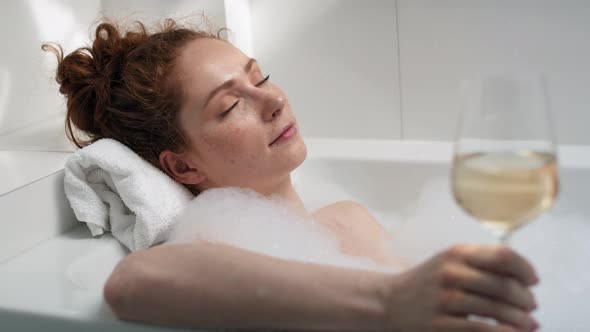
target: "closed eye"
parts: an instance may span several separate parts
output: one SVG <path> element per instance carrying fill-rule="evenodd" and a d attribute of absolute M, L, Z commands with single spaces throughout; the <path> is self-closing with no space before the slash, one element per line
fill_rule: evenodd
<path fill-rule="evenodd" d="M 270 75 L 267 75 L 264 79 L 255 85 L 257 87 L 261 86 L 263 84 L 267 81 L 269 80 Z"/>
<path fill-rule="evenodd" d="M 233 104 L 228 109 L 221 113 L 220 114 L 221 117 L 225 117 L 230 112 L 239 102 L 239 100 L 237 101 Z"/>
<path fill-rule="evenodd" d="M 220 114 L 221 117 L 224 117 L 229 114 L 229 113 L 239 102 L 239 100 L 233 104 L 226 110 L 221 113 Z M 262 85 L 269 80 L 270 76 L 271 75 L 267 75 L 264 79 L 255 85 L 257 87 L 261 86 Z"/>

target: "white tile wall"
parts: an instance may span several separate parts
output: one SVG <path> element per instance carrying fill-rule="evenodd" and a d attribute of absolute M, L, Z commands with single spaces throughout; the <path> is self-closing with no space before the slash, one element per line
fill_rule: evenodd
<path fill-rule="evenodd" d="M 401 78 L 403 98 L 404 139 L 449 140 L 454 138 L 456 116 L 460 106 L 461 99 L 456 90 L 462 80 L 478 72 L 524 72 L 545 74 L 549 82 L 549 90 L 558 139 L 560 143 L 577 144 L 590 144 L 590 109 L 590 16 L 590 2 L 583 0 L 498 0 L 492 1 L 474 0 L 398 0 L 398 13 L 400 42 Z"/>
<path fill-rule="evenodd" d="M 7 193 L 18 189 L 24 185 L 34 182 L 47 176 L 48 175 L 62 170 L 65 163 L 70 154 L 66 152 L 47 152 L 25 151 L 0 151 L 0 197 Z"/>
<path fill-rule="evenodd" d="M 42 241 L 64 232 L 75 224 L 75 218 L 72 210 L 66 200 L 63 184 L 63 170 L 48 175 L 17 190 L 7 193 L 0 193 L 0 210 L 2 214 L 0 238 L 0 262 L 5 260 Z"/>
<path fill-rule="evenodd" d="M 126 22 L 138 20 L 149 25 L 155 23 L 160 22 L 162 18 L 187 19 L 191 22 L 200 25 L 205 29 L 208 23 L 213 30 L 223 28 L 225 23 L 224 0 L 218 0 L 123 0 L 101 0 L 102 6 L 102 13 L 107 17 L 115 20 L 118 22 Z M 205 14 L 207 22 L 202 20 L 202 14 Z"/>
<path fill-rule="evenodd" d="M 297 116 L 305 136 L 320 137 L 330 137 L 400 139 L 399 92 L 395 8 L 395 2 L 391 0 L 373 1 L 338 0 L 250 0 L 253 41 L 253 52 L 264 70 L 286 93 Z"/>
<path fill-rule="evenodd" d="M 55 57 L 42 51 L 41 46 L 43 42 L 53 41 L 61 43 L 66 50 L 71 50 L 74 45 L 81 45 L 87 41 L 89 24 L 95 19 L 100 7 L 99 0 L 91 0 L 82 2 L 73 0 L 28 0 L 26 1 L 5 1 L 0 4 L 1 19 L 0 24 L 0 41 L 3 46 L 0 56 L 0 148 L 5 149 L 18 149 L 25 146 L 18 141 L 9 146 L 2 145 L 2 137 L 15 134 L 27 127 L 37 126 L 56 117 L 64 117 L 62 98 L 54 81 L 54 75 L 56 67 Z M 60 141 L 64 142 L 63 126 Z M 55 145 L 56 141 L 49 143 Z"/>

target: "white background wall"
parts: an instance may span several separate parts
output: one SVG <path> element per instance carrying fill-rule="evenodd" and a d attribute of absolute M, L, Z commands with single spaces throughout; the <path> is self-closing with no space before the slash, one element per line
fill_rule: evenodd
<path fill-rule="evenodd" d="M 583 0 L 397 0 L 250 0 L 252 51 L 267 73 L 286 91 L 302 125 L 305 136 L 337 138 L 452 140 L 461 99 L 456 90 L 462 80 L 477 72 L 522 71 L 544 73 L 549 79 L 552 107 L 560 143 L 590 144 L 590 136 L 586 129 L 590 121 L 590 62 L 590 2 Z M 121 19 L 163 16 L 193 16 L 203 10 L 215 25 L 240 26 L 225 21 L 225 4 L 236 0 L 180 1 L 96 0 L 83 2 L 71 0 L 0 1 L 0 37 L 3 47 L 0 57 L 0 150 L 30 149 L 46 151 L 69 149 L 63 134 L 64 105 L 53 81 L 54 58 L 40 51 L 42 41 L 59 41 L 69 50 L 88 42 L 92 24 L 101 13 Z"/>
<path fill-rule="evenodd" d="M 64 114 L 63 101 L 57 91 L 57 87 L 53 82 L 53 75 L 55 71 L 55 57 L 42 51 L 41 46 L 43 42 L 54 41 L 61 43 L 67 51 L 78 45 L 83 44 L 88 38 L 87 30 L 100 8 L 99 0 L 79 1 L 39 0 L 17 1 L 1 1 L 0 40 L 2 47 L 0 54 L 0 149 L 8 149 L 26 147 L 37 147 L 47 150 L 54 149 L 56 145 L 64 146 L 63 122 Z"/>
<path fill-rule="evenodd" d="M 139 20 L 147 24 L 151 24 L 159 22 L 163 17 L 186 18 L 201 24 L 202 18 L 202 13 L 206 15 L 213 29 L 216 27 L 220 28 L 225 26 L 225 21 L 224 0 L 101 0 L 102 14 L 117 21 Z M 206 28 L 206 22 L 202 22 L 202 27 Z"/>
<path fill-rule="evenodd" d="M 462 81 L 481 73 L 530 73 L 544 75 L 549 83 L 552 110 L 559 142 L 570 144 L 590 144 L 590 134 L 586 128 L 590 125 L 590 27 L 590 2 L 583 0 L 443 0 L 379 0 L 365 1 L 343 0 L 250 0 L 254 41 L 254 53 L 286 91 L 302 123 L 304 135 L 318 137 L 375 138 L 425 140 L 453 140 L 462 99 L 458 88 Z"/>
<path fill-rule="evenodd" d="M 475 0 L 398 0 L 399 42 L 403 99 L 404 139 L 453 140 L 456 114 L 460 107 L 461 99 L 457 92 L 458 85 L 464 79 L 479 72 L 524 72 L 545 74 L 548 80 L 553 114 L 560 143 L 579 144 L 590 144 L 590 35 L 590 0 L 495 0 L 491 1 Z"/>
<path fill-rule="evenodd" d="M 333 0 L 308 1 L 304 0 L 250 0 L 254 55 L 260 62 L 263 70 L 269 73 L 274 81 L 285 90 L 300 123 L 304 136 L 358 138 L 401 139 L 400 99 L 395 2 L 387 0 L 373 1 Z"/>

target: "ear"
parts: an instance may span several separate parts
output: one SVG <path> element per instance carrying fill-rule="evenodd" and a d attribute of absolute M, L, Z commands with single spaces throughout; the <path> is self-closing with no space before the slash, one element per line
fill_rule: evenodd
<path fill-rule="evenodd" d="M 162 168 L 168 175 L 178 182 L 185 184 L 197 185 L 205 180 L 204 174 L 195 168 L 189 165 L 182 156 L 169 150 L 165 150 L 160 153 L 159 157 L 159 161 Z"/>

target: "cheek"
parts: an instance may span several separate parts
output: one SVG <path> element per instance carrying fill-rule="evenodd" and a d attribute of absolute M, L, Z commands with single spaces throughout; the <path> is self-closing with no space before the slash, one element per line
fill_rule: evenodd
<path fill-rule="evenodd" d="M 238 138 L 240 134 L 239 130 L 233 130 L 231 129 L 227 130 L 216 130 L 208 134 L 203 140 L 203 145 L 204 145 L 208 155 L 216 155 L 223 156 L 232 155 L 236 153 L 239 149 L 239 142 Z"/>
<path fill-rule="evenodd" d="M 203 141 L 203 143 L 208 155 L 227 165 L 239 165 L 246 168 L 248 164 L 254 163 L 259 159 L 260 155 L 259 147 L 260 143 L 255 131 L 241 126 L 229 126 L 225 127 L 218 127 L 215 131 L 210 133 Z"/>

